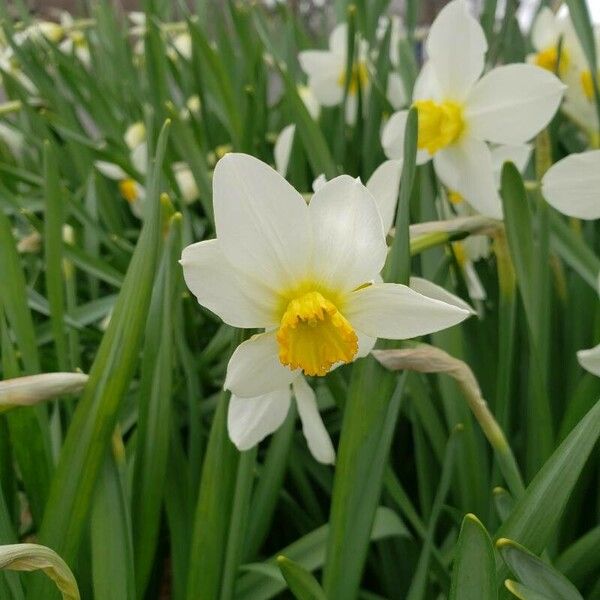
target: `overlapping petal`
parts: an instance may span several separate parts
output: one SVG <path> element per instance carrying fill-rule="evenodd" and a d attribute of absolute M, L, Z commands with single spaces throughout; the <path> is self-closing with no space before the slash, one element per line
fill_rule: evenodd
<path fill-rule="evenodd" d="M 469 135 L 478 139 L 500 144 L 520 144 L 529 140 L 548 124 L 556 112 L 561 101 L 565 87 L 556 76 L 544 69 L 527 64 L 512 64 L 495 68 L 483 77 L 474 87 L 466 99 L 465 114 Z"/>
<path fill-rule="evenodd" d="M 329 435 L 325 427 L 318 409 L 315 393 L 303 377 L 299 377 L 294 380 L 292 386 L 302 424 L 303 433 L 306 439 L 309 449 L 317 461 L 326 464 L 332 464 L 335 460 L 335 452 Z"/>
<path fill-rule="evenodd" d="M 577 352 L 577 357 L 580 364 L 584 369 L 597 376 L 600 377 L 600 344 L 593 348 L 584 350 Z"/>
<path fill-rule="evenodd" d="M 466 302 L 459 297 L 451 293 L 444 288 L 424 278 L 412 276 L 414 277 L 410 277 L 409 286 L 411 289 L 427 297 L 455 306 L 472 314 L 476 314 L 476 311 Z"/>
<path fill-rule="evenodd" d="M 280 427 L 288 414 L 291 400 L 291 386 L 287 385 L 282 388 L 263 395 L 251 398 L 242 398 L 232 395 L 230 401 L 227 421 L 229 437 L 239 450 L 244 451 L 253 447 Z"/>
<path fill-rule="evenodd" d="M 287 367 L 282 365 L 278 357 L 278 349 L 275 331 L 256 335 L 239 345 L 234 352 L 228 364 L 224 388 L 230 391 L 237 396 L 247 398 L 263 395 L 289 385 L 299 373 L 292 371 Z"/>
<path fill-rule="evenodd" d="M 488 145 L 484 142 L 464 135 L 459 142 L 443 149 L 434 156 L 434 163 L 437 175 L 450 190 L 457 192 L 474 208 L 483 215 L 498 219 L 502 219 L 502 207 L 500 198 L 497 191 L 491 155 Z"/>
<path fill-rule="evenodd" d="M 309 211 L 313 236 L 313 259 L 311 272 L 316 280 L 335 290 L 349 291 L 362 284 L 373 279 L 381 270 L 385 261 L 387 250 L 382 222 L 376 202 L 372 195 L 359 180 L 343 175 L 328 182 L 314 194 L 309 206 Z"/>
<path fill-rule="evenodd" d="M 290 287 L 305 275 L 310 258 L 311 238 L 308 209 L 302 196 L 271 167 L 249 155 L 231 153 L 222 158 L 215 168 L 213 186 L 215 219 L 217 234 L 222 250 L 229 262 L 255 279 L 278 289 Z"/>
<path fill-rule="evenodd" d="M 403 162 L 402 160 L 389 160 L 382 163 L 373 173 L 367 182 L 366 187 L 375 199 L 380 212 L 383 224 L 383 228 L 386 233 L 390 230 L 394 222 Z"/>
<path fill-rule="evenodd" d="M 542 193 L 550 205 L 564 214 L 581 219 L 600 219 L 600 150 L 597 150 L 568 156 L 551 167 L 545 175 L 542 181 Z"/>
<path fill-rule="evenodd" d="M 433 23 L 426 44 L 427 53 L 433 64 L 441 90 L 448 99 L 459 101 L 464 99 L 471 88 L 483 71 L 487 42 L 484 32 L 477 20 L 470 15 L 466 3 L 462 0 L 452 0 L 439 14 Z"/>
<path fill-rule="evenodd" d="M 275 317 L 274 308 L 276 301 L 272 293 L 265 286 L 234 269 L 224 256 L 219 241 L 215 239 L 201 242 L 187 246 L 183 251 L 181 261 L 185 282 L 200 304 L 215 313 L 226 323 L 234 327 L 247 328 L 265 328 L 273 326 Z"/>
<path fill-rule="evenodd" d="M 382 146 L 386 156 L 390 159 L 402 159 L 404 152 L 404 143 L 406 124 L 408 115 L 408 111 L 400 111 L 393 114 L 383 128 L 382 135 Z M 431 155 L 425 150 L 417 150 L 417 164 L 424 164 L 431 159 Z"/>
<path fill-rule="evenodd" d="M 370 336 L 386 339 L 406 339 L 431 333 L 460 323 L 470 315 L 469 311 L 425 296 L 404 285 L 385 283 L 373 284 L 350 294 L 344 309 L 344 314 L 356 329 Z"/>

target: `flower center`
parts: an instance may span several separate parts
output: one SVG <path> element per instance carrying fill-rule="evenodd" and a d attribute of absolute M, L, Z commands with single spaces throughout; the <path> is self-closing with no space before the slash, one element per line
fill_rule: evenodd
<path fill-rule="evenodd" d="M 432 155 L 441 149 L 457 141 L 464 129 L 464 123 L 461 106 L 457 103 L 452 101 L 446 101 L 439 103 L 429 100 L 419 100 L 414 103 L 418 111 L 418 149 L 425 149 Z"/>
<path fill-rule="evenodd" d="M 580 82 L 584 93 L 586 97 L 589 101 L 593 101 L 594 91 L 593 80 L 592 75 L 590 69 L 585 71 L 581 72 L 580 78 Z"/>
<path fill-rule="evenodd" d="M 559 59 L 557 46 L 551 46 L 539 52 L 535 56 L 534 63 L 538 66 L 554 73 L 564 74 L 569 64 L 569 58 L 565 48 L 561 48 L 560 59 Z"/>
<path fill-rule="evenodd" d="M 132 203 L 138 200 L 139 195 L 138 194 L 137 184 L 135 180 L 131 179 L 125 179 L 120 181 L 118 185 L 120 192 L 122 196 L 127 202 Z"/>
<path fill-rule="evenodd" d="M 366 62 L 362 61 L 353 65 L 348 86 L 348 95 L 357 95 L 359 87 L 364 90 L 368 82 L 369 76 Z M 343 70 L 338 79 L 338 84 L 344 89 L 346 85 L 346 69 Z"/>
<path fill-rule="evenodd" d="M 340 313 L 335 305 L 316 291 L 311 291 L 295 298 L 290 301 L 283 315 L 277 335 L 280 362 L 292 369 L 301 368 L 306 375 L 315 376 L 324 376 L 336 362 L 351 362 L 358 350 L 358 338 L 353 328 L 346 318 Z"/>
<path fill-rule="evenodd" d="M 467 261 L 467 256 L 464 244 L 461 242 L 452 242 L 452 249 L 454 253 L 457 263 L 463 269 Z"/>
<path fill-rule="evenodd" d="M 457 205 L 458 205 L 464 202 L 464 198 L 459 192 L 453 191 L 452 190 L 448 192 L 448 199 L 452 204 Z"/>

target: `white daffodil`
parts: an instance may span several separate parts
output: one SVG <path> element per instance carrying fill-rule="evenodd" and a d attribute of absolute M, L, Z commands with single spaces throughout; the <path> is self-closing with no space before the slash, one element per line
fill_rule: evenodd
<path fill-rule="evenodd" d="M 295 124 L 290 124 L 283 128 L 275 141 L 274 150 L 274 157 L 276 169 L 282 176 L 286 176 L 288 169 L 296 128 Z M 320 113 L 320 106 L 318 101 L 309 87 L 305 86 L 298 86 L 298 93 L 309 113 L 314 120 L 318 120 Z"/>
<path fill-rule="evenodd" d="M 548 7 L 542 7 L 539 12 L 534 22 L 531 33 L 531 39 L 535 52 L 527 56 L 527 62 L 545 69 L 553 73 L 557 73 L 562 77 L 566 75 L 574 60 L 578 60 L 582 53 L 579 43 L 568 13 L 563 12 L 556 14 Z"/>
<path fill-rule="evenodd" d="M 187 285 L 201 304 L 231 326 L 265 330 L 239 345 L 228 364 L 225 386 L 235 397 L 230 423 L 234 442 L 239 443 L 246 428 L 257 429 L 242 446 L 246 447 L 274 430 L 285 417 L 289 385 L 295 386 L 296 400 L 302 393 L 301 375 L 323 376 L 338 364 L 347 363 L 371 351 L 377 337 L 403 339 L 423 335 L 457 324 L 469 316 L 469 311 L 429 298 L 403 285 L 379 282 L 379 274 L 385 262 L 387 249 L 382 220 L 373 195 L 358 181 L 348 176 L 340 176 L 328 182 L 313 195 L 309 203 L 272 168 L 251 156 L 231 153 L 222 158 L 216 166 L 213 179 L 213 198 L 217 238 L 193 244 L 184 249 L 181 261 Z M 305 435 L 319 437 L 320 419 L 313 400 L 306 393 L 299 405 Z M 252 399 L 252 407 L 240 411 L 240 401 Z M 311 406 L 302 418 L 302 401 Z"/>
<path fill-rule="evenodd" d="M 379 19 L 376 35 L 379 42 L 383 39 L 387 30 L 388 26 L 391 28 L 389 54 L 391 66 L 395 69 L 399 69 L 400 65 L 400 44 L 406 35 L 404 24 L 401 18 L 397 14 L 390 17 L 382 16 Z M 398 110 L 407 104 L 408 97 L 404 83 L 398 71 L 392 70 L 388 76 L 386 95 L 393 109 Z"/>
<path fill-rule="evenodd" d="M 128 148 L 132 151 L 139 147 L 146 142 L 146 129 L 144 123 L 139 121 L 132 124 L 127 128 L 123 138 Z"/>
<path fill-rule="evenodd" d="M 58 43 L 62 38 L 64 34 L 64 28 L 60 24 L 49 21 L 37 21 L 20 31 L 15 33 L 13 39 L 16 45 L 21 45 L 26 42 L 29 41 L 37 42 L 43 39 L 45 39 L 53 43 Z"/>
<path fill-rule="evenodd" d="M 596 150 L 577 154 L 573 154 L 559 161 L 548 170 L 542 180 L 542 193 L 549 204 L 562 213 L 569 216 L 581 219 L 592 220 L 600 218 L 600 150 Z"/>
<path fill-rule="evenodd" d="M 114 181 L 117 181 L 120 194 L 128 203 L 132 212 L 137 218 L 142 219 L 143 215 L 143 206 L 146 196 L 146 190 L 139 182 L 118 165 L 107 161 L 96 161 L 94 164 L 98 171 L 106 177 Z"/>
<path fill-rule="evenodd" d="M 482 77 L 487 44 L 483 29 L 470 14 L 463 0 L 453 0 L 440 13 L 432 25 L 426 43 L 428 58 L 415 85 L 414 104 L 419 114 L 418 148 L 417 161 L 422 164 L 432 159 L 436 173 L 446 187 L 459 193 L 480 213 L 495 218 L 502 218 L 501 204 L 494 180 L 494 171 L 489 143 L 517 145 L 529 140 L 547 125 L 559 106 L 565 86 L 550 72 L 532 65 L 514 64 L 497 67 Z M 402 158 L 407 111 L 402 111 L 394 114 L 383 129 L 382 144 L 388 158 Z"/>
<path fill-rule="evenodd" d="M 170 41 L 170 43 L 167 49 L 167 54 L 171 60 L 176 61 L 181 55 L 185 60 L 190 61 L 192 57 L 192 42 L 190 33 L 186 31 L 176 34 Z"/>
<path fill-rule="evenodd" d="M 308 84 L 318 102 L 323 106 L 337 106 L 343 101 L 346 84 L 348 37 L 348 28 L 346 23 L 341 23 L 334 28 L 329 38 L 329 50 L 307 50 L 299 53 L 299 61 L 302 68 L 308 77 Z M 370 86 L 367 62 L 368 48 L 367 42 L 361 39 L 359 42 L 348 86 L 348 95 L 346 103 L 346 120 L 350 125 L 356 121 L 358 108 L 358 94 L 360 89 L 363 99 L 363 104 Z"/>

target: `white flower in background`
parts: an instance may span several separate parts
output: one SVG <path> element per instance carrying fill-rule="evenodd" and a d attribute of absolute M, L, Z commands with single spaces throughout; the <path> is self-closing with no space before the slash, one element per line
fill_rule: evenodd
<path fill-rule="evenodd" d="M 143 185 L 135 178 L 130 175 L 119 165 L 105 161 L 96 161 L 95 165 L 99 172 L 108 178 L 118 182 L 119 193 L 128 202 L 132 212 L 139 219 L 143 219 L 143 207 L 146 197 L 146 191 Z M 143 122 L 136 122 L 127 128 L 124 138 L 125 143 L 130 150 L 130 162 L 139 175 L 145 175 L 147 171 L 147 149 L 146 130 Z M 199 191 L 194 177 L 187 163 L 178 162 L 172 164 L 172 169 L 182 200 L 189 205 L 199 198 Z"/>
<path fill-rule="evenodd" d="M 406 33 L 403 21 L 398 15 L 392 15 L 391 17 L 381 16 L 378 22 L 378 26 L 376 34 L 378 40 L 381 41 L 384 37 L 389 23 L 391 28 L 390 35 L 390 46 L 389 51 L 390 63 L 394 69 L 399 69 L 400 65 L 400 42 L 405 38 Z M 391 70 L 388 76 L 386 95 L 394 110 L 398 110 L 406 105 L 408 101 L 408 97 L 404 83 L 400 75 L 397 71 Z"/>
<path fill-rule="evenodd" d="M 357 180 L 345 175 L 331 180 L 312 196 L 310 204 L 273 169 L 251 156 L 231 153 L 217 163 L 213 179 L 213 198 L 217 238 L 186 247 L 181 260 L 186 283 L 200 303 L 233 327 L 265 330 L 239 345 L 230 359 L 224 387 L 233 393 L 228 425 L 233 442 L 247 448 L 278 428 L 285 417 L 290 384 L 305 407 L 299 406 L 304 430 L 311 448 L 325 449 L 324 431 L 312 396 L 303 395 L 301 375 L 322 376 L 338 365 L 368 354 L 378 337 L 404 339 L 427 334 L 459 323 L 469 315 L 467 311 L 438 300 L 433 300 L 400 284 L 379 283 L 379 274 L 386 260 L 387 249 L 382 220 L 372 194 Z M 249 429 L 254 430 L 248 442 L 243 435 Z"/>
<path fill-rule="evenodd" d="M 91 63 L 91 57 L 87 38 L 82 30 L 77 28 L 76 23 L 71 15 L 64 10 L 61 14 L 61 25 L 65 34 L 63 39 L 58 46 L 60 51 L 68 55 L 74 55 L 84 66 L 89 67 Z"/>
<path fill-rule="evenodd" d="M 146 16 L 144 12 L 138 11 L 132 11 L 128 13 L 128 19 L 131 25 L 129 31 L 130 34 L 134 36 L 144 36 L 146 29 Z"/>
<path fill-rule="evenodd" d="M 23 30 L 15 33 L 13 39 L 16 45 L 21 45 L 26 42 L 29 41 L 37 42 L 45 39 L 53 43 L 58 43 L 62 38 L 65 32 L 61 24 L 49 21 L 37 21 Z"/>
<path fill-rule="evenodd" d="M 167 54 L 171 60 L 176 61 L 180 56 L 189 62 L 192 58 L 192 42 L 190 33 L 186 31 L 176 34 L 171 40 L 167 49 Z"/>
<path fill-rule="evenodd" d="M 276 140 L 274 147 L 274 157 L 276 169 L 281 175 L 285 177 L 287 173 L 295 134 L 295 124 L 290 124 L 283 128 Z M 319 117 L 320 113 L 320 105 L 310 88 L 306 86 L 298 86 L 298 93 L 312 118 L 316 121 Z"/>
<path fill-rule="evenodd" d="M 600 149 L 568 156 L 555 164 L 547 171 L 542 180 L 542 193 L 549 204 L 562 213 L 569 216 L 581 219 L 592 220 L 600 218 Z"/>
<path fill-rule="evenodd" d="M 24 148 L 24 137 L 22 133 L 8 124 L 0 121 L 0 139 L 5 143 L 12 155 L 16 158 L 18 158 L 22 156 Z"/>
<path fill-rule="evenodd" d="M 550 121 L 559 106 L 565 87 L 557 77 L 545 70 L 531 65 L 512 64 L 495 68 L 482 77 L 487 44 L 483 29 L 470 14 L 463 0 L 453 0 L 440 13 L 432 25 L 425 45 L 429 59 L 416 82 L 413 100 L 419 114 L 418 148 L 417 160 L 420 165 L 432 159 L 437 176 L 450 189 L 459 193 L 480 213 L 495 218 L 502 218 L 501 202 L 495 184 L 491 151 L 488 143 L 518 145 L 532 138 Z M 394 113 L 384 128 L 381 142 L 388 158 L 402 158 L 407 111 Z"/>
<path fill-rule="evenodd" d="M 299 61 L 302 68 L 308 77 L 308 84 L 318 102 L 323 106 L 337 106 L 343 101 L 346 84 L 348 37 L 348 28 L 346 23 L 341 23 L 335 27 L 329 38 L 329 50 L 307 50 L 299 53 Z M 356 121 L 358 108 L 358 94 L 360 88 L 364 103 L 370 86 L 367 62 L 368 54 L 368 45 L 363 39 L 359 41 L 348 87 L 348 95 L 346 105 L 346 120 L 350 125 Z"/>
<path fill-rule="evenodd" d="M 561 77 L 566 75 L 574 60 L 580 60 L 583 54 L 568 13 L 555 14 L 549 7 L 542 7 L 539 12 L 534 22 L 531 33 L 531 39 L 535 52 L 527 56 L 527 62 L 536 65 L 553 73 L 558 73 Z"/>
<path fill-rule="evenodd" d="M 579 351 L 577 353 L 577 357 L 580 364 L 584 369 L 595 375 L 600 377 L 600 344 L 593 348 Z"/>

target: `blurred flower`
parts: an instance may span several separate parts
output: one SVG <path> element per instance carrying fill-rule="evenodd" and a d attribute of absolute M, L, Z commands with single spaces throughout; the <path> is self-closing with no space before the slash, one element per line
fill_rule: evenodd
<path fill-rule="evenodd" d="M 124 140 L 129 149 L 133 151 L 146 141 L 146 131 L 145 126 L 143 122 L 139 121 L 134 123 L 128 127 L 124 135 Z"/>
<path fill-rule="evenodd" d="M 302 68 L 308 76 L 308 85 L 319 103 L 324 106 L 334 106 L 340 104 L 344 99 L 344 91 L 348 84 L 348 95 L 346 103 L 346 121 L 351 124 L 355 122 L 357 117 L 359 88 L 365 98 L 368 94 L 370 84 L 367 64 L 368 48 L 366 41 L 360 39 L 358 45 L 354 63 L 351 72 L 350 82 L 346 82 L 348 39 L 348 27 L 346 22 L 336 25 L 329 38 L 329 50 L 308 50 L 300 52 L 299 61 Z"/>
<path fill-rule="evenodd" d="M 181 262 L 186 283 L 201 304 L 233 327 L 266 330 L 239 345 L 229 361 L 225 385 L 235 399 L 232 406 L 240 407 L 239 401 L 251 399 L 254 406 L 231 417 L 230 431 L 259 427 L 260 431 L 251 438 L 252 443 L 276 429 L 285 417 L 287 405 L 282 391 L 292 385 L 297 398 L 300 375 L 323 376 L 337 365 L 367 354 L 373 347 L 377 338 L 402 339 L 423 335 L 457 324 L 470 315 L 467 311 L 438 300 L 433 300 L 403 285 L 379 283 L 379 274 L 385 262 L 387 250 L 382 221 L 374 197 L 359 181 L 347 176 L 340 176 L 328 182 L 314 194 L 309 204 L 275 171 L 257 159 L 243 154 L 228 154 L 216 166 L 213 179 L 213 196 L 217 239 L 196 243 L 184 249 Z M 316 428 L 322 426 L 313 400 L 306 394 L 305 400 L 311 404 L 311 423 L 304 419 L 305 436 L 318 435 Z M 279 401 L 283 405 L 276 414 L 271 406 Z M 234 433 L 234 442 L 242 438 Z"/>
<path fill-rule="evenodd" d="M 559 161 L 548 170 L 542 180 L 542 192 L 548 203 L 563 214 L 581 219 L 592 220 L 600 218 L 600 150 L 596 150 L 577 154 L 573 154 Z"/>
<path fill-rule="evenodd" d="M 191 35 L 187 31 L 175 35 L 171 41 L 167 49 L 167 54 L 171 60 L 176 61 L 180 56 L 189 62 L 192 58 L 192 44 Z"/>
<path fill-rule="evenodd" d="M 61 23 L 64 33 L 64 38 L 58 46 L 60 51 L 68 55 L 74 55 L 85 67 L 89 67 L 91 63 L 91 58 L 88 41 L 82 29 L 78 28 L 77 24 L 71 15 L 66 11 L 61 12 Z"/>
<path fill-rule="evenodd" d="M 496 189 L 491 151 L 487 143 L 518 145 L 532 138 L 548 123 L 558 108 L 565 88 L 560 80 L 546 70 L 531 65 L 515 64 L 497 67 L 482 77 L 487 44 L 483 29 L 470 14 L 463 0 L 453 0 L 440 13 L 432 25 L 426 44 L 429 58 L 415 84 L 414 105 L 419 113 L 418 150 L 417 161 L 422 164 L 432 159 L 436 173 L 446 187 L 457 192 L 479 212 L 490 217 L 502 218 L 501 203 Z M 383 129 L 382 143 L 388 158 L 402 158 L 407 111 L 394 113 Z"/>
<path fill-rule="evenodd" d="M 36 42 L 44 39 L 57 44 L 62 38 L 64 34 L 64 28 L 60 24 L 49 21 L 37 21 L 23 30 L 15 33 L 13 39 L 16 45 L 21 45 L 28 41 Z"/>

